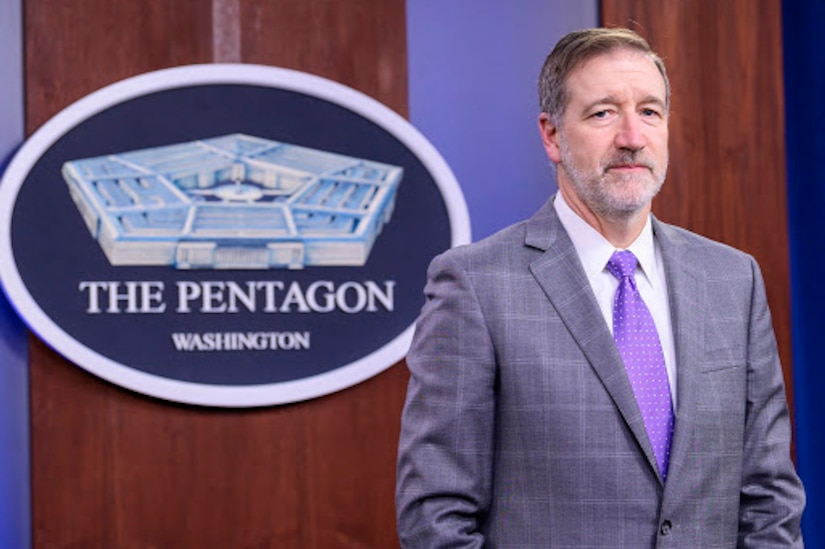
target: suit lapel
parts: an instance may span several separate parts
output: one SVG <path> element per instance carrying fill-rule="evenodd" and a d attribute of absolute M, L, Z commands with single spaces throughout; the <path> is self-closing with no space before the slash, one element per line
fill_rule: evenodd
<path fill-rule="evenodd" d="M 558 313 L 563 322 L 584 353 L 640 445 L 651 467 L 657 471 L 656 461 L 631 387 L 619 354 L 610 331 L 605 322 L 574 247 L 556 214 L 551 199 L 527 224 L 525 245 L 546 251 L 530 265 L 530 270 Z"/>
<path fill-rule="evenodd" d="M 704 322 L 707 312 L 707 307 L 703 267 L 695 259 L 681 237 L 669 227 L 654 218 L 654 233 L 662 254 L 666 273 L 676 356 L 677 382 L 677 405 L 675 425 L 670 461 L 669 478 L 674 479 L 683 471 L 693 435 L 701 373 L 699 369 L 704 351 Z"/>

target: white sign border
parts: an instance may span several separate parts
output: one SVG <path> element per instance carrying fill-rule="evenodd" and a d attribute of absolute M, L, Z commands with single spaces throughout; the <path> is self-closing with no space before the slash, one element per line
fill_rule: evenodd
<path fill-rule="evenodd" d="M 211 84 L 243 84 L 277 88 L 313 96 L 344 107 L 384 128 L 414 153 L 433 177 L 445 201 L 450 225 L 452 246 L 469 243 L 471 239 L 469 212 L 459 185 L 447 163 L 426 138 L 405 119 L 381 103 L 358 91 L 328 79 L 293 70 L 252 64 L 201 64 L 162 69 L 126 79 L 103 88 L 79 100 L 58 113 L 29 138 L 14 157 L 0 181 L 0 268 L 0 281 L 10 301 L 31 329 L 58 352 L 82 368 L 112 383 L 140 393 L 179 403 L 221 407 L 259 407 L 297 402 L 322 396 L 356 385 L 384 371 L 405 356 L 412 339 L 414 324 L 379 349 L 349 364 L 325 373 L 292 381 L 248 386 L 225 386 L 178 381 L 140 371 L 111 360 L 75 340 L 50 318 L 33 299 L 20 275 L 14 259 L 11 236 L 11 219 L 17 196 L 30 171 L 50 147 L 69 131 L 92 116 L 118 104 L 151 93 L 178 88 Z"/>

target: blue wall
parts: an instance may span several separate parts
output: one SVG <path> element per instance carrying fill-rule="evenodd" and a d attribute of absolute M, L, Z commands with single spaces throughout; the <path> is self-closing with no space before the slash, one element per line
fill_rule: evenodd
<path fill-rule="evenodd" d="M 808 505 L 803 520 L 803 530 L 808 547 L 825 547 L 825 440 L 823 425 L 825 418 L 825 361 L 820 357 L 819 346 L 825 334 L 825 252 L 822 248 L 825 204 L 825 53 L 825 34 L 822 30 L 822 23 L 825 19 L 825 3 L 821 0 L 796 0 L 783 2 L 787 163 L 794 367 L 794 384 L 797 436 L 796 441 L 798 470 L 807 489 Z"/>
<path fill-rule="evenodd" d="M 4 549 L 25 548 L 30 546 L 30 486 L 29 463 L 27 332 L 4 296 L 0 291 L 0 546 Z M 12 153 L 22 142 L 24 135 L 23 126 L 21 4 L 18 0 L 1 0 L 0 5 L 0 73 L 2 80 L 0 87 L 0 173 L 4 169 Z"/>
<path fill-rule="evenodd" d="M 539 113 L 537 93 L 538 74 L 546 56 L 557 40 L 568 31 L 598 25 L 597 0 L 521 0 L 513 2 L 479 2 L 471 0 L 407 0 L 410 119 L 414 126 L 423 132 L 447 160 L 462 188 L 469 208 L 474 240 L 482 238 L 505 226 L 531 216 L 556 189 L 554 178 L 540 141 L 537 118 Z"/>

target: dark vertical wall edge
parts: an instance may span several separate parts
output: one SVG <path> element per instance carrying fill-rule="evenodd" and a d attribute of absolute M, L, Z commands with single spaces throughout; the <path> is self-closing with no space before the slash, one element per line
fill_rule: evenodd
<path fill-rule="evenodd" d="M 28 421 L 29 399 L 28 380 L 27 330 L 0 290 L 0 547 L 29 547 L 31 542 L 29 425 Z M 0 73 L 3 79 L 0 88 L 0 175 L 5 169 L 13 154 L 24 139 L 23 114 L 22 0 L 7 0 L 0 3 Z"/>
<path fill-rule="evenodd" d="M 808 503 L 803 520 L 803 530 L 809 547 L 825 546 L 825 506 L 821 497 L 825 489 L 825 475 L 821 466 L 825 445 L 821 427 L 825 411 L 822 389 L 825 383 L 820 350 L 824 327 L 822 311 L 825 306 L 825 261 L 821 249 L 822 212 L 825 205 L 825 166 L 822 161 L 825 150 L 825 101 L 825 61 L 822 56 L 825 46 L 821 23 L 825 18 L 825 5 L 819 0 L 799 0 L 782 2 L 783 39 L 785 68 L 787 168 L 788 178 L 788 211 L 791 265 L 795 395 L 797 436 L 796 442 L 798 470 L 808 493 Z"/>

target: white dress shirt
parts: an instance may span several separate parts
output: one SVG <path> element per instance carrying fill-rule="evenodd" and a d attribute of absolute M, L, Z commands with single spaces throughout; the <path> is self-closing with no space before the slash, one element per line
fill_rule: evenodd
<path fill-rule="evenodd" d="M 650 311 L 657 329 L 665 360 L 674 410 L 676 409 L 676 368 L 675 351 L 666 280 L 663 262 L 659 248 L 654 241 L 650 217 L 649 215 L 640 236 L 627 248 L 637 257 L 636 284 L 642 298 Z M 554 207 L 576 250 L 602 313 L 611 332 L 613 328 L 613 301 L 619 282 L 607 269 L 608 260 L 617 249 L 594 228 L 577 215 L 570 207 L 559 192 L 554 199 Z"/>

